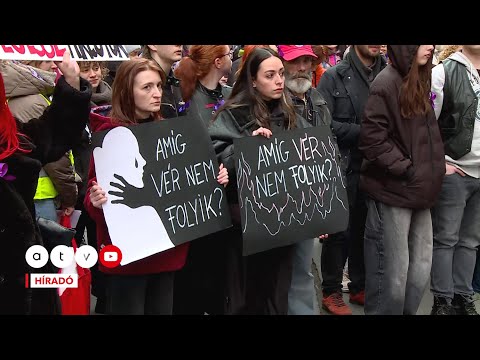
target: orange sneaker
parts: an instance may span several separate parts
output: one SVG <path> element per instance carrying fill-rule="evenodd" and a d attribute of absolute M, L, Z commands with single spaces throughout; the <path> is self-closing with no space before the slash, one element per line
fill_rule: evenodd
<path fill-rule="evenodd" d="M 349 296 L 350 296 L 349 301 L 351 303 L 361 305 L 363 306 L 365 303 L 365 291 L 363 290 L 355 294 L 350 293 Z"/>
<path fill-rule="evenodd" d="M 322 298 L 322 308 L 334 315 L 352 315 L 352 312 L 348 305 L 344 301 L 341 292 L 335 292 L 328 296 Z"/>

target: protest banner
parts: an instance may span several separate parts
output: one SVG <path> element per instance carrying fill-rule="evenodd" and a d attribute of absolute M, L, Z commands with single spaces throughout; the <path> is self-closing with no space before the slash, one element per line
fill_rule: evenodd
<path fill-rule="evenodd" d="M 61 61 L 64 53 L 68 48 L 72 58 L 77 61 L 116 61 L 129 60 L 127 51 L 123 45 L 0 45 L 0 59 L 11 60 L 29 60 L 52 61 Z"/>
<path fill-rule="evenodd" d="M 274 248 L 288 245 L 324 234 L 331 234 L 347 229 L 349 213 L 346 186 L 341 171 L 339 154 L 330 129 L 324 125 L 307 129 L 301 129 L 285 132 L 267 139 L 261 136 L 252 136 L 234 140 L 237 183 L 243 235 L 243 254 L 248 255 Z"/>
<path fill-rule="evenodd" d="M 135 261 L 231 226 L 231 220 L 226 199 L 224 187 L 217 182 L 216 178 L 219 172 L 219 167 L 211 141 L 204 126 L 197 119 L 186 116 L 128 127 L 117 127 L 108 131 L 93 134 L 93 152 L 98 183 L 106 193 L 108 201 L 102 207 L 111 240 L 122 252 L 122 265 Z"/>

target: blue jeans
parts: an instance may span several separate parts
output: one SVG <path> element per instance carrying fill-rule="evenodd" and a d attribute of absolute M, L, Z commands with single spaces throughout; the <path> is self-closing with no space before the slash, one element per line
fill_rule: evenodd
<path fill-rule="evenodd" d="M 463 177 L 456 173 L 445 176 L 439 197 L 432 211 L 434 241 L 433 246 L 433 257 L 431 277 L 431 290 L 433 295 L 453 299 L 454 294 L 473 296 L 472 280 L 476 262 L 477 248 L 480 244 L 480 180 L 469 176 Z"/>
<path fill-rule="evenodd" d="M 364 250 L 366 275 L 365 292 L 365 303 L 364 310 L 366 315 L 403 315 L 416 314 L 427 285 L 431 268 L 433 236 L 430 210 L 417 210 L 390 206 L 368 198 L 367 203 L 368 210 L 365 228 Z"/>
<path fill-rule="evenodd" d="M 56 208 L 55 204 L 53 199 L 44 199 L 42 200 L 36 200 L 34 201 L 36 216 L 39 217 L 45 218 L 53 221 L 58 222 Z"/>
<path fill-rule="evenodd" d="M 315 292 L 314 287 L 314 278 L 311 272 L 312 261 L 313 255 L 314 239 L 310 239 L 298 242 L 294 245 L 293 266 L 292 276 L 290 288 L 288 294 L 288 315 L 314 315 L 314 296 Z"/>

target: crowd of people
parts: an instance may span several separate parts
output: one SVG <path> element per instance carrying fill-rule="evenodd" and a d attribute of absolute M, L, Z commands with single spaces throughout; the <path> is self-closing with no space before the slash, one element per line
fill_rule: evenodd
<path fill-rule="evenodd" d="M 364 306 L 365 315 L 416 315 L 428 284 L 433 297 L 431 315 L 478 315 L 474 304 L 480 297 L 480 262 L 477 255 L 480 244 L 480 55 L 479 45 L 128 45 L 130 59 L 122 62 L 74 61 L 66 51 L 62 62 L 1 60 L 0 71 L 0 314 L 61 314 L 61 306 L 56 289 L 24 288 L 25 272 L 52 273 L 52 264 L 34 270 L 25 263 L 25 251 L 32 245 L 44 245 L 49 239 L 42 238 L 37 222 L 39 218 L 58 220 L 58 214 L 69 217 L 75 209 L 81 211 L 75 236 L 79 244 L 89 244 L 98 250 L 112 243 L 103 206 L 107 201 L 109 190 L 98 185 L 96 169 L 102 165 L 93 161 L 92 133 L 185 116 L 199 122 L 209 135 L 219 164 L 216 181 L 224 186 L 233 226 L 114 269 L 98 264 L 92 268 L 92 293 L 96 298 L 95 313 L 111 315 L 313 315 L 315 290 L 312 263 L 315 241 L 321 241 L 322 308 L 336 316 L 353 314 L 341 292 L 348 292 L 348 302 Z M 295 239 L 291 244 L 244 257 L 241 221 L 234 160 L 234 139 L 252 136 L 272 137 L 293 130 L 320 126 L 332 134 L 346 186 L 350 214 L 346 231 L 305 239 Z M 151 229 L 151 238 L 162 235 Z"/>

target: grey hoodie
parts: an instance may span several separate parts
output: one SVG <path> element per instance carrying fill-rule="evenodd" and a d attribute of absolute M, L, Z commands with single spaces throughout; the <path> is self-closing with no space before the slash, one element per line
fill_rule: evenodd
<path fill-rule="evenodd" d="M 459 159 L 455 160 L 446 155 L 445 158 L 447 162 L 459 168 L 467 174 L 476 178 L 480 178 L 480 101 L 477 109 L 472 142 L 471 151 Z M 437 96 L 434 100 L 434 109 L 437 120 L 439 117 L 442 109 L 444 94 L 443 89 L 445 82 L 445 71 L 442 63 L 433 68 L 432 73 L 432 84 L 431 91 Z M 480 97 L 480 77 L 476 69 L 465 55 L 461 52 L 456 52 L 448 58 L 465 65 L 468 77 L 477 97 Z"/>

